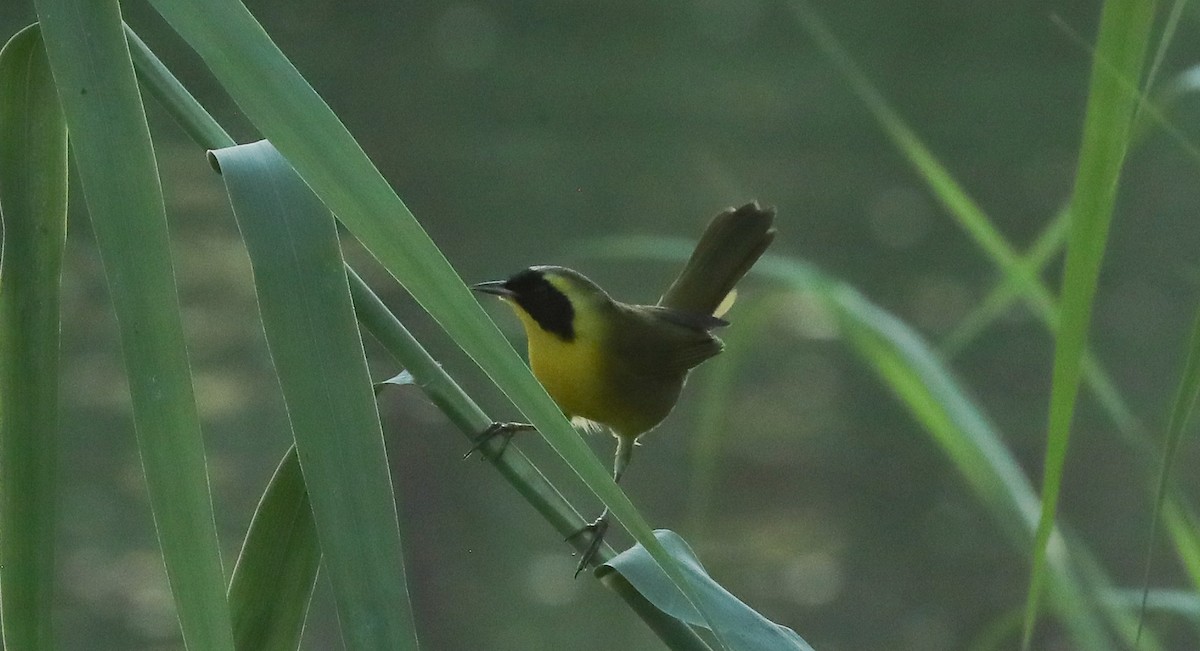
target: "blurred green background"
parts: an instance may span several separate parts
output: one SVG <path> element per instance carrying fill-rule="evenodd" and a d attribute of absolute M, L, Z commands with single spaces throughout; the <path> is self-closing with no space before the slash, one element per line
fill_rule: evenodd
<path fill-rule="evenodd" d="M 804 258 L 839 276 L 937 343 L 981 300 L 999 276 L 929 192 L 801 29 L 786 3 L 722 0 L 680 3 L 257 1 L 247 4 L 288 56 L 330 104 L 467 281 L 499 278 L 530 264 L 557 262 L 582 270 L 625 301 L 654 301 L 673 275 L 669 264 L 581 256 L 581 247 L 600 235 L 696 236 L 715 211 L 755 198 L 779 208 L 777 254 Z M 693 433 L 721 361 L 697 370 L 676 412 L 646 440 L 622 485 L 654 525 L 676 530 L 691 542 L 715 578 L 765 615 L 800 632 L 819 651 L 886 649 L 960 650 L 1023 604 L 1029 569 L 942 454 L 891 396 L 804 304 L 750 278 L 729 320 L 766 309 L 749 336 L 729 333 L 733 382 L 715 471 L 700 478 Z M 1031 243 L 1070 192 L 1091 58 L 1068 30 L 1092 38 L 1099 18 L 1099 2 L 925 2 L 822 2 L 816 6 L 879 87 L 1019 249 Z M 660 644 L 606 589 L 571 575 L 575 561 L 557 536 L 483 463 L 459 460 L 469 445 L 422 395 L 399 389 L 381 398 L 419 633 L 427 650 L 656 649 Z M 70 224 L 65 292 L 59 628 L 64 649 L 181 649 L 140 473 L 113 319 L 86 215 L 75 205 Z M 147 100 L 173 231 L 178 276 L 227 567 L 233 560 L 257 500 L 287 443 L 286 420 L 258 322 L 249 266 L 220 183 L 201 154 L 152 100 Z M 1159 132 L 1143 141 L 1128 162 L 1098 299 L 1092 345 L 1137 414 L 1154 432 L 1162 429 L 1200 282 L 1197 161 Z M 1085 392 L 1066 473 L 1061 520 L 1090 544 L 1120 586 L 1139 587 L 1150 518 L 1149 478 Z M 1036 481 L 1043 448 L 1053 341 L 1027 311 L 1015 308 L 950 363 Z M 143 3 L 129 2 L 125 18 L 238 140 L 258 138 L 188 48 Z M 365 276 L 457 379 L 498 417 L 515 417 L 402 291 L 359 255 Z M 327 587 L 320 583 L 305 638 L 309 650 L 340 647 Z M 1167 80 L 1197 62 L 1197 12 L 1190 9 L 1162 68 Z M 591 504 L 545 445 L 530 437 L 516 443 L 585 504 Z M 0 3 L 0 36 L 5 38 L 35 18 L 31 1 Z M 1185 587 L 1184 574 L 1164 547 L 1153 570 L 1153 586 Z M 1197 453 L 1188 445 L 1177 463 L 1181 488 L 1195 497 Z M 1171 116 L 1194 141 L 1197 110 L 1184 101 Z M 1174 620 L 1154 620 L 1181 650 L 1194 643 Z M 1072 648 L 1048 623 L 1037 647 Z M 367 342 L 378 378 L 398 370 Z M 517 321 L 499 307 L 495 318 L 519 341 Z M 593 446 L 607 462 L 612 441 L 595 436 Z M 694 499 L 704 481 L 715 487 L 709 504 Z"/>

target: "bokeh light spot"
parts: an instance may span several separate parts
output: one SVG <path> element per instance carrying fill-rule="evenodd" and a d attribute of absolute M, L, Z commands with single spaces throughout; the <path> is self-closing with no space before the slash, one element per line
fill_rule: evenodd
<path fill-rule="evenodd" d="M 963 282 L 953 277 L 940 275 L 923 277 L 917 285 L 911 304 L 912 318 L 922 328 L 935 333 L 944 333 L 953 328 L 966 314 L 972 307 L 972 295 Z"/>
<path fill-rule="evenodd" d="M 834 601 L 840 593 L 844 583 L 840 563 L 832 554 L 825 552 L 814 552 L 799 557 L 784 568 L 782 577 L 785 589 L 796 602 L 808 606 L 821 606 Z"/>
<path fill-rule="evenodd" d="M 837 338 L 838 333 L 837 317 L 826 306 L 823 298 L 814 292 L 796 291 L 787 295 L 786 299 L 780 301 L 780 312 L 784 321 L 801 336 L 809 339 L 828 340 Z"/>
<path fill-rule="evenodd" d="M 543 554 L 534 558 L 526 567 L 525 581 L 528 592 L 533 600 L 549 606 L 561 606 L 571 603 L 579 596 L 580 584 L 573 579 L 574 561 L 571 557 L 558 553 L 554 554 Z"/>

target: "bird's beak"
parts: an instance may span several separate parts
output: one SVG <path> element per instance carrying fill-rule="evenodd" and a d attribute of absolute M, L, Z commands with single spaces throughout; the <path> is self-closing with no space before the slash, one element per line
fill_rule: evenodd
<path fill-rule="evenodd" d="M 506 287 L 506 281 L 487 281 L 470 286 L 471 290 L 483 293 L 495 295 L 504 298 L 510 298 L 514 296 L 514 292 Z"/>

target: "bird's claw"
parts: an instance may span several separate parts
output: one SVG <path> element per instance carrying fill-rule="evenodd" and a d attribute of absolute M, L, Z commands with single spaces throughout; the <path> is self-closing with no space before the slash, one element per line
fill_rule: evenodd
<path fill-rule="evenodd" d="M 590 538 L 587 548 L 583 551 L 574 574 L 575 578 L 592 563 L 598 552 L 608 527 L 607 513 L 605 514 L 566 537 L 567 542 L 587 533 Z"/>
<path fill-rule="evenodd" d="M 466 459 L 493 439 L 502 436 L 503 441 L 500 447 L 493 456 L 498 457 L 502 455 L 517 432 L 536 430 L 534 426 L 528 423 L 506 422 L 494 422 L 485 429 L 476 439 L 472 447 L 462 457 Z"/>

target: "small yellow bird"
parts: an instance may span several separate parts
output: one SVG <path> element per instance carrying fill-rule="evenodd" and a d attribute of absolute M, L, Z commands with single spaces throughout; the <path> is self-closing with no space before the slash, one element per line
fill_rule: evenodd
<path fill-rule="evenodd" d="M 499 296 L 514 309 L 526 332 L 530 369 L 567 416 L 608 427 L 617 439 L 613 478 L 618 482 L 627 466 L 637 439 L 662 421 L 674 407 L 690 369 L 721 352 L 724 344 L 710 331 L 726 324 L 717 313 L 735 286 L 766 249 L 776 235 L 772 226 L 775 210 L 753 203 L 721 212 L 711 221 L 683 270 L 656 305 L 630 305 L 611 298 L 603 289 L 577 271 L 557 266 L 532 266 L 505 280 L 473 284 L 472 290 Z M 600 518 L 581 531 L 592 531 L 593 537 L 576 573 L 591 562 L 607 527 L 607 508 Z M 479 441 L 513 432 L 530 426 L 505 424 L 489 429 Z"/>

